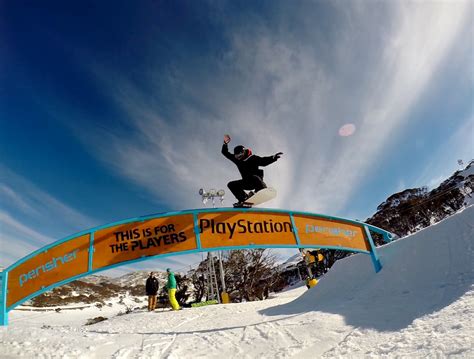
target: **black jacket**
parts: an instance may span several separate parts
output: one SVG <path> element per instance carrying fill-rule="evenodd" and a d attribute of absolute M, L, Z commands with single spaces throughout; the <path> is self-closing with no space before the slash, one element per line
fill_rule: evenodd
<path fill-rule="evenodd" d="M 158 280 L 154 277 L 148 277 L 147 281 L 146 282 L 146 294 L 149 295 L 156 295 L 158 291 L 159 287 L 159 285 Z"/>
<path fill-rule="evenodd" d="M 243 159 L 239 160 L 234 157 L 228 150 L 228 146 L 225 142 L 222 147 L 222 154 L 227 158 L 237 165 L 239 171 L 243 179 L 256 175 L 263 179 L 263 170 L 259 169 L 259 166 L 266 166 L 276 161 L 278 159 L 273 156 L 261 157 L 253 154 Z"/>

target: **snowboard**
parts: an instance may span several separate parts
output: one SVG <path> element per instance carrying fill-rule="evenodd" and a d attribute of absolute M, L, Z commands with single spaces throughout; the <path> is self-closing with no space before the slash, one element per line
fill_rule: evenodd
<path fill-rule="evenodd" d="M 241 206 L 235 206 L 233 207 L 240 208 L 250 208 L 257 205 L 264 203 L 276 197 L 277 193 L 275 189 L 271 187 L 267 187 L 259 191 L 252 196 L 247 199 Z"/>

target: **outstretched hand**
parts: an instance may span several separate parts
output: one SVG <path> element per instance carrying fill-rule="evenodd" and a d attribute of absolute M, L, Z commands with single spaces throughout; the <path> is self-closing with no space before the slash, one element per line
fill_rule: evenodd
<path fill-rule="evenodd" d="M 231 141 L 231 137 L 227 134 L 225 134 L 224 137 L 224 143 L 227 144 Z"/>
<path fill-rule="evenodd" d="M 277 161 L 281 156 L 282 155 L 284 154 L 282 152 L 278 152 L 278 153 L 274 155 L 274 157 Z"/>

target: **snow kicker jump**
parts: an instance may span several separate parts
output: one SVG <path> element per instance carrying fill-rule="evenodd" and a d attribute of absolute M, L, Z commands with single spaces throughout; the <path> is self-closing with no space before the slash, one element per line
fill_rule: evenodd
<path fill-rule="evenodd" d="M 42 248 L 19 260 L 1 273 L 0 312 L 2 325 L 7 325 L 7 313 L 25 301 L 54 288 L 85 276 L 122 265 L 154 258 L 221 250 L 264 248 L 325 248 L 370 254 L 376 273 L 382 268 L 370 232 L 380 233 L 387 242 L 391 240 L 392 234 L 379 228 L 357 221 L 303 212 L 269 209 L 244 209 L 220 208 L 180 211 L 133 218 L 87 230 L 55 242 Z"/>

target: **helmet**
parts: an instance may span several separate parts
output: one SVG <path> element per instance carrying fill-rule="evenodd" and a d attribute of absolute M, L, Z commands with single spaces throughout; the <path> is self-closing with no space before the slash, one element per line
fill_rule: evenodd
<path fill-rule="evenodd" d="M 237 145 L 239 146 L 235 146 L 234 149 L 234 155 L 240 154 L 241 153 L 245 151 L 245 147 L 242 145 Z"/>
<path fill-rule="evenodd" d="M 246 150 L 244 146 L 240 145 L 239 145 L 234 148 L 234 157 L 235 155 L 236 159 L 240 159 L 239 160 L 243 158 L 245 154 L 245 150 Z"/>

